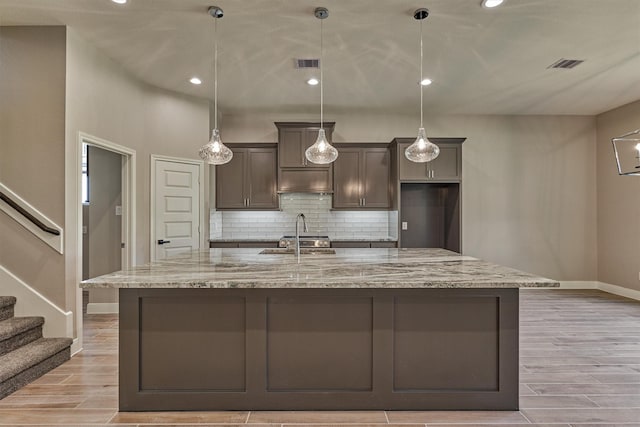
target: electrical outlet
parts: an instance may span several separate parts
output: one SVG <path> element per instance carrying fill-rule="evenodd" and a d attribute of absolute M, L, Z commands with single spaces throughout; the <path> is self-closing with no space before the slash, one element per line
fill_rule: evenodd
<path fill-rule="evenodd" d="M 122 215 L 122 206 L 119 205 L 115 207 L 115 215 L 120 216 Z"/>
<path fill-rule="evenodd" d="M 402 230 L 408 230 L 408 223 L 404 221 L 403 220 L 401 224 L 402 226 Z"/>

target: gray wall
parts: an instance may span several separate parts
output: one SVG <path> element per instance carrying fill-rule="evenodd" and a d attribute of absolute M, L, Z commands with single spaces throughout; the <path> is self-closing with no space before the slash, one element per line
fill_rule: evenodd
<path fill-rule="evenodd" d="M 631 289 L 640 290 L 639 274 L 640 270 L 640 176 L 618 176 L 611 139 L 640 128 L 640 101 L 603 113 L 597 117 L 597 146 L 598 236 L 598 262 L 599 280 L 603 282 L 623 286 Z"/>
<path fill-rule="evenodd" d="M 112 60 L 80 37 L 74 29 L 69 28 L 67 39 L 67 94 L 66 104 L 67 134 L 67 163 L 72 164 L 78 162 L 77 151 L 78 132 L 83 132 L 135 150 L 137 155 L 136 246 L 134 250 L 137 265 L 148 262 L 150 255 L 149 241 L 150 237 L 150 155 L 155 154 L 193 159 L 197 159 L 198 148 L 208 140 L 209 102 L 156 88 L 141 82 L 131 76 Z M 80 278 L 75 269 L 73 258 L 78 249 L 74 246 L 77 236 L 76 225 L 80 219 L 76 207 L 79 202 L 75 197 L 69 197 L 67 203 L 67 223 L 74 225 L 67 228 L 66 249 L 68 254 L 67 275 L 67 289 L 74 290 Z M 76 193 L 70 176 L 67 182 L 69 195 Z M 208 213 L 208 192 L 202 210 Z M 206 183 L 209 176 L 204 176 L 201 182 Z M 114 298 L 101 302 L 116 302 Z M 209 230 L 204 230 L 206 237 Z"/>
<path fill-rule="evenodd" d="M 90 278 L 120 270 L 122 254 L 121 244 L 122 240 L 122 215 L 116 215 L 116 206 L 122 206 L 122 182 L 121 175 L 123 156 L 97 147 L 88 146 L 89 199 L 88 218 L 87 253 L 83 253 L 83 258 L 88 255 L 88 274 Z M 117 289 L 91 289 L 89 303 L 112 302 L 117 301 Z"/>
<path fill-rule="evenodd" d="M 65 93 L 65 57 L 66 31 L 64 27 L 43 27 L 0 27 L 0 180 L 24 199 L 59 225 L 65 228 Z M 64 257 L 45 244 L 4 213 L 0 213 L 0 264 L 48 298 L 63 309 L 73 309 L 66 305 Z"/>
<path fill-rule="evenodd" d="M 429 115 L 425 119 L 428 136 L 468 137 L 463 146 L 462 240 L 463 253 L 559 280 L 597 280 L 597 259 L 595 149 L 595 118 L 578 116 L 445 116 Z M 376 114 L 364 111 L 357 114 L 327 111 L 326 120 L 336 122 L 334 142 L 372 142 L 389 141 L 395 137 L 412 137 L 417 133 L 418 117 L 415 112 Z M 248 114 L 244 115 L 224 115 L 221 124 L 221 134 L 225 142 L 277 142 L 277 131 L 273 121 L 318 120 L 314 115 L 288 114 Z"/>
<path fill-rule="evenodd" d="M 0 263 L 64 310 L 76 311 L 76 297 L 82 270 L 77 265 L 80 248 L 77 244 L 80 205 L 70 166 L 79 163 L 78 135 L 81 131 L 137 150 L 137 245 L 135 252 L 138 264 L 149 260 L 149 221 L 150 153 L 197 159 L 197 150 L 208 138 L 208 102 L 162 90 L 139 82 L 98 50 L 85 42 L 70 28 L 41 26 L 37 27 L 1 27 L 0 51 L 0 180 L 65 229 L 65 255 L 60 255 L 41 242 L 4 214 L 0 212 Z M 208 213 L 208 199 L 202 209 Z"/>

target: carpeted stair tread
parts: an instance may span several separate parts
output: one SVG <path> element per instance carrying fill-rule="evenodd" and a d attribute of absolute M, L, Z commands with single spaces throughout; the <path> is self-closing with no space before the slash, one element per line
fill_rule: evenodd
<path fill-rule="evenodd" d="M 0 296 L 0 321 L 12 318 L 14 315 L 14 306 L 16 302 L 16 298 L 11 296 Z"/>
<path fill-rule="evenodd" d="M 3 341 L 34 328 L 41 327 L 44 323 L 44 317 L 14 317 L 0 322 L 0 343 Z"/>
<path fill-rule="evenodd" d="M 17 301 L 15 297 L 11 296 L 0 296 L 0 308 L 3 308 L 9 306 L 15 305 L 16 301 Z"/>
<path fill-rule="evenodd" d="M 0 383 L 5 381 L 38 364 L 71 346 L 73 340 L 69 338 L 41 338 L 12 351 L 0 357 Z"/>

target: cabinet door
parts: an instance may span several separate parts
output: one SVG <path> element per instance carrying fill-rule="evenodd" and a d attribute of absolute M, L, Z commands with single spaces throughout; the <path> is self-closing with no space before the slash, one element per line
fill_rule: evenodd
<path fill-rule="evenodd" d="M 410 161 L 405 157 L 405 150 L 411 144 L 407 143 L 398 144 L 399 173 L 399 177 L 401 181 L 409 181 L 413 180 L 422 181 L 427 180 L 428 177 L 427 164 L 423 163 L 418 163 Z"/>
<path fill-rule="evenodd" d="M 362 167 L 361 176 L 362 200 L 362 206 L 369 208 L 390 208 L 389 194 L 390 156 L 389 151 L 385 148 L 364 148 L 361 152 Z"/>
<path fill-rule="evenodd" d="M 236 242 L 210 242 L 209 247 L 212 248 L 238 248 L 238 243 Z"/>
<path fill-rule="evenodd" d="M 334 248 L 369 248 L 371 247 L 370 242 L 364 241 L 338 241 L 334 242 L 331 242 L 331 246 Z"/>
<path fill-rule="evenodd" d="M 438 157 L 430 163 L 430 167 L 432 171 L 431 175 L 431 179 L 436 180 L 444 180 L 448 181 L 460 179 L 460 168 L 459 155 L 460 145 L 448 146 L 441 144 L 440 147 L 440 153 Z"/>
<path fill-rule="evenodd" d="M 385 242 L 371 242 L 371 247 L 374 248 L 396 248 L 397 246 L 397 242 L 393 241 L 389 241 Z"/>
<path fill-rule="evenodd" d="M 307 136 L 303 129 L 281 129 L 279 135 L 279 144 L 278 148 L 279 152 L 279 167 L 304 167 L 304 151 L 307 147 Z"/>
<path fill-rule="evenodd" d="M 278 246 L 278 242 L 274 241 L 270 242 L 262 241 L 248 241 L 246 242 L 238 242 L 238 248 L 277 248 Z"/>
<path fill-rule="evenodd" d="M 302 157 L 302 161 L 305 167 L 314 168 L 327 168 L 331 166 L 324 164 L 315 164 L 311 162 L 306 159 L 305 154 L 306 149 L 315 143 L 317 139 L 318 135 L 319 129 L 312 128 L 310 129 L 303 129 L 303 142 Z M 331 142 L 332 138 L 332 131 L 329 129 L 325 129 L 325 133 L 328 141 Z"/>
<path fill-rule="evenodd" d="M 459 182 L 461 178 L 461 167 L 460 144 L 439 144 L 440 152 L 439 156 L 433 161 L 425 163 L 418 163 L 410 161 L 404 156 L 404 151 L 410 144 L 406 143 L 398 144 L 399 172 L 399 177 L 401 181 L 430 181 L 453 182 Z"/>
<path fill-rule="evenodd" d="M 299 168 L 303 167 L 318 168 L 329 168 L 329 165 L 315 164 L 307 160 L 305 156 L 306 149 L 315 143 L 318 135 L 318 128 L 301 128 L 299 129 L 281 129 L 279 136 L 279 166 L 282 168 Z M 328 141 L 331 142 L 332 129 L 325 129 L 325 131 Z"/>
<path fill-rule="evenodd" d="M 275 148 L 251 148 L 247 150 L 246 167 L 246 196 L 248 200 L 248 207 L 258 209 L 273 209 L 278 208 L 277 183 L 277 154 Z"/>
<path fill-rule="evenodd" d="M 245 165 L 246 149 L 233 149 L 234 155 L 231 161 L 227 164 L 215 166 L 216 171 L 216 208 L 221 209 L 240 209 L 245 207 L 246 199 L 244 188 L 245 176 Z"/>
<path fill-rule="evenodd" d="M 360 208 L 362 205 L 362 195 L 361 182 L 362 170 L 361 160 L 362 150 L 358 148 L 347 148 L 340 149 L 338 158 L 334 164 L 334 185 L 333 208 Z"/>

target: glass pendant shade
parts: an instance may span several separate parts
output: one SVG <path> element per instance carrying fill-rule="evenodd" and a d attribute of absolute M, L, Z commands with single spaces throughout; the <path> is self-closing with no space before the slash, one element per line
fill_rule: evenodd
<path fill-rule="evenodd" d="M 219 131 L 216 127 L 212 132 L 211 140 L 199 150 L 199 156 L 205 161 L 210 164 L 219 165 L 228 163 L 233 157 L 233 152 L 226 146 L 222 142 L 220 136 Z"/>
<path fill-rule="evenodd" d="M 233 152 L 226 146 L 222 142 L 218 128 L 217 122 L 218 114 L 218 96 L 217 92 L 218 84 L 217 72 L 218 66 L 218 48 L 217 25 L 217 20 L 225 15 L 222 9 L 216 6 L 212 6 L 208 8 L 208 14 L 214 18 L 215 25 L 214 26 L 214 65 L 213 69 L 214 93 L 214 115 L 215 119 L 210 141 L 199 149 L 199 157 L 209 164 L 218 165 L 226 164 L 232 160 L 233 156 Z"/>
<path fill-rule="evenodd" d="M 427 139 L 425 129 L 419 127 L 417 139 L 405 150 L 405 156 L 408 160 L 419 163 L 423 163 L 431 161 L 438 157 L 440 150 L 438 146 Z"/>
<path fill-rule="evenodd" d="M 306 159 L 313 163 L 320 164 L 328 164 L 334 162 L 338 156 L 338 150 L 327 141 L 325 131 L 324 129 L 320 129 L 315 143 L 308 148 L 305 152 Z"/>

